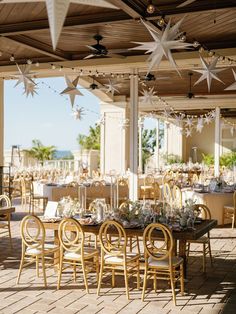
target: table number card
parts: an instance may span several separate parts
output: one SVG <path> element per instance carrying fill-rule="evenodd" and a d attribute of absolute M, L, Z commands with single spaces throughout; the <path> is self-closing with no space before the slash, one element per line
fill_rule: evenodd
<path fill-rule="evenodd" d="M 48 201 L 44 214 L 44 217 L 51 218 L 53 218 L 57 216 L 57 214 L 58 202 L 50 201 Z"/>

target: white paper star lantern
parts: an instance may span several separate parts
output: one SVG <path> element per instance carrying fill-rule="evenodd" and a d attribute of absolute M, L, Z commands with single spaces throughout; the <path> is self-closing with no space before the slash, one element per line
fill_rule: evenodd
<path fill-rule="evenodd" d="M 69 95 L 72 107 L 73 107 L 75 99 L 75 98 L 77 95 L 82 96 L 84 95 L 77 89 L 77 85 L 78 83 L 79 77 L 72 81 L 66 76 L 65 77 L 67 85 L 67 88 L 63 90 L 60 94 L 67 94 Z"/>
<path fill-rule="evenodd" d="M 193 124 L 193 119 L 189 117 L 188 116 L 185 122 L 187 127 L 191 127 Z"/>
<path fill-rule="evenodd" d="M 232 68 L 232 70 L 234 77 L 235 82 L 231 84 L 231 85 L 224 89 L 227 90 L 236 90 L 236 74 L 234 70 Z"/>
<path fill-rule="evenodd" d="M 82 106 L 81 108 L 77 107 L 77 108 L 73 110 L 72 115 L 74 116 L 75 120 L 82 120 L 83 116 L 85 115 L 84 110 L 84 109 Z"/>
<path fill-rule="evenodd" d="M 14 87 L 15 87 L 21 83 L 23 83 L 25 89 L 27 88 L 27 84 L 30 83 L 35 84 L 31 77 L 34 73 L 31 73 L 30 71 L 31 65 L 25 64 L 27 65 L 23 65 L 19 66 L 16 62 L 17 70 L 18 68 L 18 73 L 13 75 L 14 78 L 18 79 Z"/>
<path fill-rule="evenodd" d="M 192 44 L 183 42 L 179 39 L 181 32 L 179 32 L 179 28 L 184 18 L 171 27 L 171 21 L 170 19 L 164 31 L 160 31 L 152 27 L 143 21 L 143 23 L 151 35 L 154 41 L 150 42 L 133 42 L 140 45 L 129 50 L 146 50 L 145 54 L 152 52 L 148 59 L 149 63 L 150 62 L 148 70 L 148 74 L 152 70 L 154 66 L 158 67 L 163 57 L 166 57 L 174 68 L 179 72 L 177 68 L 177 65 L 172 55 L 172 50 L 186 49 L 193 46 Z"/>
<path fill-rule="evenodd" d="M 36 90 L 37 88 L 37 84 L 33 82 L 34 83 L 31 82 L 27 83 L 27 84 L 25 88 L 24 95 L 25 93 L 27 98 L 30 94 L 32 97 L 36 94 L 38 94 Z"/>
<path fill-rule="evenodd" d="M 190 137 L 192 134 L 191 129 L 186 129 L 186 137 Z"/>
<path fill-rule="evenodd" d="M 224 84 L 222 80 L 218 78 L 217 73 L 221 72 L 226 69 L 224 68 L 222 69 L 216 68 L 216 65 L 219 57 L 215 57 L 212 62 L 208 64 L 200 55 L 200 59 L 203 67 L 201 70 L 192 70 L 201 74 L 202 74 L 200 78 L 195 82 L 194 86 L 206 79 L 207 80 L 208 90 L 210 92 L 211 85 L 212 81 L 212 79 L 218 80 L 220 82 Z"/>
<path fill-rule="evenodd" d="M 112 4 L 108 1 L 102 0 L 38 0 L 37 2 L 40 2 L 45 1 L 46 5 L 49 23 L 51 37 L 53 48 L 55 51 L 57 44 L 58 40 L 67 14 L 70 3 L 82 4 L 83 5 L 102 7 L 107 8 L 117 9 L 119 8 Z M 9 0 L 2 0 L 1 3 L 6 3 L 13 2 L 11 3 L 32 2 L 36 2 L 35 0 Z"/>
<path fill-rule="evenodd" d="M 141 91 L 142 95 L 143 95 L 142 98 L 142 103 L 147 104 L 153 104 L 153 97 L 155 96 L 156 92 L 154 91 L 154 87 L 150 88 L 149 90 L 145 90 Z"/>
<path fill-rule="evenodd" d="M 108 84 L 104 84 L 105 88 L 105 92 L 108 93 L 112 93 L 112 95 L 113 97 L 115 92 L 120 93 L 118 89 L 121 85 L 121 83 L 116 83 L 109 79 L 108 80 Z M 101 89 L 103 89 L 102 87 Z"/>
<path fill-rule="evenodd" d="M 201 133 L 204 126 L 203 118 L 201 116 L 199 119 L 198 117 L 196 128 L 197 132 Z"/>
<path fill-rule="evenodd" d="M 204 123 L 208 124 L 207 125 L 212 122 L 212 119 L 210 115 L 207 115 L 204 119 Z"/>

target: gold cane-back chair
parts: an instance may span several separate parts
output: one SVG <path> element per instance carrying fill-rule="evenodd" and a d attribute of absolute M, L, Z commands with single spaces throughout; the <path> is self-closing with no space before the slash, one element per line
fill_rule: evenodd
<path fill-rule="evenodd" d="M 171 189 L 169 183 L 165 183 L 163 186 L 163 200 L 167 203 L 171 205 L 172 203 L 172 194 Z"/>
<path fill-rule="evenodd" d="M 43 224 L 38 217 L 33 215 L 29 215 L 24 217 L 21 223 L 20 229 L 22 241 L 22 252 L 20 266 L 17 278 L 17 283 L 18 285 L 23 268 L 36 263 L 36 273 L 39 278 L 39 262 L 41 261 L 44 282 L 44 286 L 47 287 L 46 270 L 45 261 L 49 259 L 52 263 L 54 265 L 56 261 L 54 259 L 54 253 L 59 249 L 57 245 L 45 242 L 45 236 L 46 238 L 45 229 Z"/>
<path fill-rule="evenodd" d="M 232 220 L 232 229 L 233 229 L 235 225 L 236 211 L 236 190 L 233 195 L 233 204 L 231 207 L 230 205 L 224 206 L 223 211 L 222 223 L 223 225 L 225 224 L 225 220 Z"/>
<path fill-rule="evenodd" d="M 78 266 L 82 268 L 84 284 L 85 284 L 86 292 L 89 293 L 87 278 L 87 272 L 95 270 L 97 274 L 97 278 L 98 280 L 99 268 L 99 259 L 98 250 L 94 248 L 89 247 L 85 248 L 85 238 L 83 230 L 81 226 L 78 221 L 72 218 L 64 218 L 61 222 L 59 226 L 60 255 L 60 259 L 58 277 L 58 283 L 57 288 L 60 289 L 62 271 L 66 269 L 68 265 L 73 267 L 74 275 L 74 282 L 76 279 L 76 267 Z"/>
<path fill-rule="evenodd" d="M 103 274 L 106 271 L 111 271 L 112 275 L 112 287 L 115 287 L 115 275 L 121 271 L 124 273 L 125 284 L 126 290 L 126 295 L 129 300 L 129 290 L 128 279 L 131 274 L 136 275 L 137 279 L 137 288 L 140 289 L 140 279 L 139 258 L 139 254 L 133 253 L 127 253 L 126 249 L 127 247 L 127 238 L 125 230 L 120 223 L 113 221 L 105 221 L 100 228 L 99 234 L 99 238 L 101 245 L 101 262 L 98 289 L 97 293 L 100 294 L 100 292 Z M 112 237 L 109 236 L 112 232 Z"/>
<path fill-rule="evenodd" d="M 173 299 L 175 306 L 176 304 L 175 282 L 180 281 L 181 289 L 182 296 L 184 292 L 184 277 L 183 260 L 181 257 L 177 257 L 173 255 L 174 245 L 174 241 L 171 232 L 168 227 L 158 223 L 153 223 L 148 225 L 144 231 L 143 238 L 144 247 L 145 265 L 144 281 L 143 285 L 142 300 L 144 301 L 146 287 L 147 285 L 147 280 L 148 276 L 153 276 L 153 282 L 154 290 L 157 290 L 156 280 L 159 279 L 166 280 L 170 281 L 171 285 Z M 157 230 L 159 231 L 157 239 Z M 162 234 L 160 237 L 160 233 Z"/>
<path fill-rule="evenodd" d="M 0 216 L 0 228 L 1 232 L 0 234 L 4 234 L 4 236 L 7 231 L 9 236 L 10 245 L 11 249 L 13 246 L 12 244 L 11 229 L 10 223 L 11 219 L 11 215 L 10 213 L 6 213 L 6 214 Z M 4 195 L 0 195 L 0 205 L 2 206 L 11 207 L 11 202 L 8 196 Z"/>
<path fill-rule="evenodd" d="M 208 231 L 206 235 L 203 236 L 196 240 L 189 240 L 187 243 L 187 257 L 189 257 L 190 249 L 191 244 L 193 243 L 202 245 L 203 259 L 203 271 L 205 274 L 206 268 L 206 255 L 209 254 L 210 258 L 211 265 L 212 267 L 213 261 L 211 250 L 210 237 L 210 232 Z M 203 219 L 211 219 L 211 214 L 209 209 L 206 205 L 202 204 L 196 204 L 195 206 L 195 210 L 197 211 L 199 216 Z"/>

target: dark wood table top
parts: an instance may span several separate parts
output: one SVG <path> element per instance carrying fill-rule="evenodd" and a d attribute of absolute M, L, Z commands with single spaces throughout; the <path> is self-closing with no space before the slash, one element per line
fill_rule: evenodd
<path fill-rule="evenodd" d="M 173 230 L 172 233 L 174 239 L 179 240 L 195 240 L 199 238 L 215 227 L 217 226 L 217 220 L 204 220 L 200 223 L 195 225 L 193 229 L 178 231 Z M 127 236 L 143 236 L 144 229 L 140 228 L 127 228 L 125 229 Z M 90 233 L 97 234 L 99 233 L 100 225 L 82 225 L 84 232 Z M 43 222 L 45 229 L 58 230 L 59 222 Z M 157 236 L 160 236 L 161 234 L 162 233 L 157 231 Z"/>
<path fill-rule="evenodd" d="M 11 213 L 15 212 L 15 207 L 0 207 L 0 215 L 8 214 Z"/>

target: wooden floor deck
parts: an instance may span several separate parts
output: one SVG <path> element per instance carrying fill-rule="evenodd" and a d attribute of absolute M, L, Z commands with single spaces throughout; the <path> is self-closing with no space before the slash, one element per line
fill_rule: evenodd
<path fill-rule="evenodd" d="M 104 280 L 101 296 L 97 297 L 96 292 L 96 279 L 93 274 L 89 277 L 90 289 L 90 294 L 86 294 L 83 284 L 82 277 L 78 275 L 77 283 L 73 283 L 71 272 L 63 274 L 61 291 L 56 290 L 57 277 L 53 269 L 47 269 L 48 283 L 48 288 L 44 289 L 42 277 L 36 280 L 34 267 L 23 270 L 20 286 L 15 284 L 21 252 L 21 242 L 19 232 L 19 225 L 23 214 L 19 208 L 13 216 L 12 227 L 14 249 L 11 251 L 8 244 L 8 238 L 0 236 L 0 314 L 6 314 L 14 313 L 39 314 L 48 313 L 52 314 L 93 313 L 111 314 L 116 313 L 138 313 L 142 314 L 151 313 L 182 313 L 186 314 L 205 313 L 222 313 L 231 314 L 236 313 L 236 229 L 224 228 L 213 229 L 211 233 L 212 241 L 212 248 L 214 259 L 214 268 L 210 266 L 209 259 L 207 259 L 207 274 L 202 274 L 202 260 L 198 245 L 194 245 L 189 262 L 188 280 L 186 283 L 185 296 L 177 295 L 177 307 L 173 306 L 170 288 L 167 283 L 158 282 L 158 293 L 153 292 L 151 281 L 149 285 L 150 290 L 144 303 L 141 299 L 141 291 L 135 290 L 135 282 L 130 282 L 131 292 L 131 301 L 126 300 L 124 282 L 122 277 L 117 277 L 116 287 L 112 289 L 110 276 Z"/>

